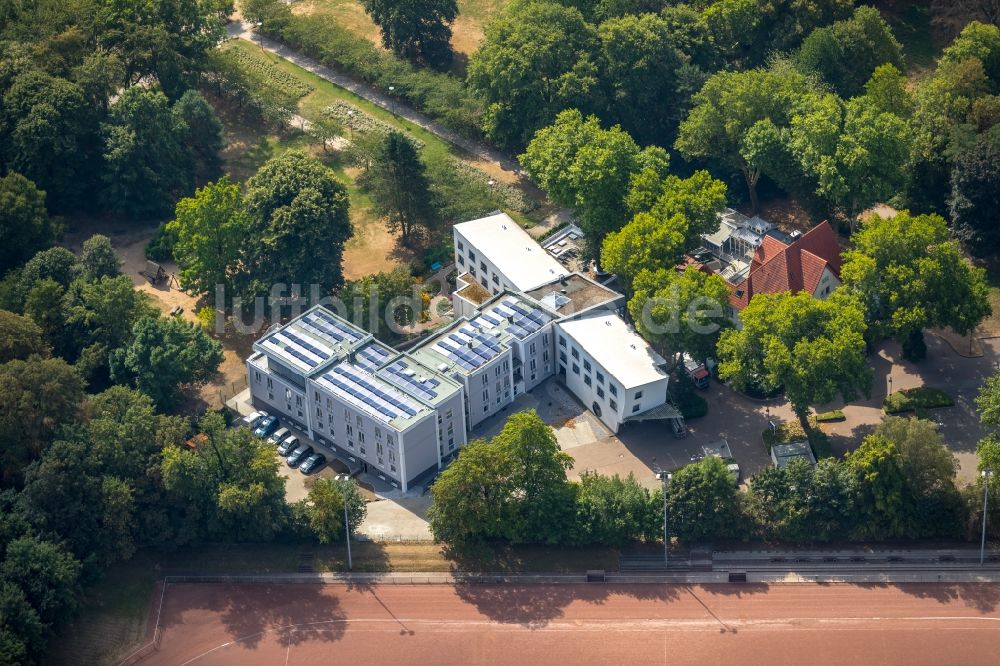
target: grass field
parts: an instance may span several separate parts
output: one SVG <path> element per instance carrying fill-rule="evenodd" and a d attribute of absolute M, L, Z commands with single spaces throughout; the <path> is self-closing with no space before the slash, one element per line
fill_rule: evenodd
<path fill-rule="evenodd" d="M 291 544 L 190 547 L 167 553 L 144 551 L 128 562 L 115 565 L 84 597 L 78 619 L 64 628 L 53 640 L 48 662 L 56 666 L 103 665 L 115 663 L 142 642 L 152 593 L 157 579 L 164 575 L 193 574 L 256 574 L 297 572 L 302 552 L 312 552 L 314 570 L 321 572 L 346 570 L 346 548 L 342 546 L 315 546 Z M 619 552 L 615 549 L 604 547 L 508 546 L 484 546 L 462 554 L 451 553 L 434 543 L 386 543 L 360 542 L 351 545 L 355 572 L 445 572 L 456 570 L 480 572 L 581 573 L 589 569 L 618 570 Z"/>
<path fill-rule="evenodd" d="M 503 7 L 507 0 L 458 0 L 459 14 L 453 26 L 452 46 L 461 61 L 475 51 L 483 37 L 483 32 L 490 19 Z M 379 45 L 380 39 L 378 29 L 365 12 L 359 0 L 306 0 L 294 5 L 293 12 L 300 14 L 321 14 L 329 16 L 343 27 Z"/>

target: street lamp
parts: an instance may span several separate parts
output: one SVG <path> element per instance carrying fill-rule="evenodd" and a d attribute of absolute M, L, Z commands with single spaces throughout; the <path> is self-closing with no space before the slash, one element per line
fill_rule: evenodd
<path fill-rule="evenodd" d="M 348 126 L 350 134 L 350 138 L 353 143 L 353 122 L 355 113 L 352 109 L 347 111 L 348 119 Z"/>
<path fill-rule="evenodd" d="M 663 488 L 662 492 L 663 500 L 663 531 L 664 553 L 664 562 L 665 568 L 669 568 L 669 545 L 668 522 L 667 497 L 667 487 L 673 475 L 665 471 L 657 465 L 655 456 L 652 460 L 656 480 L 661 481 Z"/>
<path fill-rule="evenodd" d="M 388 89 L 390 96 L 390 112 L 395 116 L 394 105 L 394 96 L 395 86 L 391 84 Z"/>
<path fill-rule="evenodd" d="M 344 514 L 345 534 L 347 549 L 347 553 L 348 567 L 349 571 L 353 569 L 350 541 L 350 530 L 347 506 L 347 495 L 346 490 L 343 492 L 344 502 Z"/>
<path fill-rule="evenodd" d="M 259 21 L 252 24 L 257 32 L 258 42 L 262 52 L 264 51 L 263 42 L 263 35 L 260 31 L 263 25 L 263 21 Z"/>
<path fill-rule="evenodd" d="M 982 566 L 984 562 L 985 544 L 987 518 L 988 500 L 988 495 L 989 483 L 993 472 L 991 468 L 985 468 L 981 473 L 984 483 L 984 493 L 983 510 L 982 531 L 981 544 L 980 565 Z"/>

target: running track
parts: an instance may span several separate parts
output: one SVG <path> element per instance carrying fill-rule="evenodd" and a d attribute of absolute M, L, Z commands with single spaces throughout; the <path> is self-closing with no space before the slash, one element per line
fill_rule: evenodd
<path fill-rule="evenodd" d="M 501 586 L 389 585 L 370 587 L 299 585 L 170 584 L 162 606 L 160 650 L 141 661 L 142 666 L 181 665 L 267 666 L 410 664 L 678 664 L 997 664 L 1000 641 L 1000 585 L 790 585 L 644 586 L 579 585 Z"/>

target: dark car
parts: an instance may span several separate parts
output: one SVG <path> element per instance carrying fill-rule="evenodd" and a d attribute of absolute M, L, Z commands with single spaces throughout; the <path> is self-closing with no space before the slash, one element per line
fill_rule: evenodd
<path fill-rule="evenodd" d="M 294 468 L 304 461 L 309 455 L 313 453 L 313 449 L 311 446 L 303 444 L 298 447 L 287 457 L 286 462 L 290 468 Z"/>
<path fill-rule="evenodd" d="M 326 463 L 326 458 L 323 454 L 317 453 L 313 453 L 300 465 L 300 472 L 304 474 L 310 474 L 322 468 Z"/>
<path fill-rule="evenodd" d="M 287 456 L 295 450 L 299 446 L 299 442 L 298 438 L 294 436 L 290 436 L 279 445 L 277 450 L 280 456 Z"/>
<path fill-rule="evenodd" d="M 271 434 L 278 428 L 279 424 L 278 418 L 272 415 L 268 415 L 262 420 L 258 424 L 254 431 L 255 436 L 263 438 L 267 437 Z"/>

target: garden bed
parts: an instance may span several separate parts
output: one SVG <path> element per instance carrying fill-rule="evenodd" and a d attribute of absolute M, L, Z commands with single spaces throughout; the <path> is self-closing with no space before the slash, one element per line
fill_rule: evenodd
<path fill-rule="evenodd" d="M 932 387 L 922 386 L 911 389 L 907 389 L 895 392 L 886 397 L 883 403 L 883 409 L 886 414 L 896 414 L 913 411 L 917 411 L 951 406 L 955 404 L 954 399 L 944 391 Z"/>

